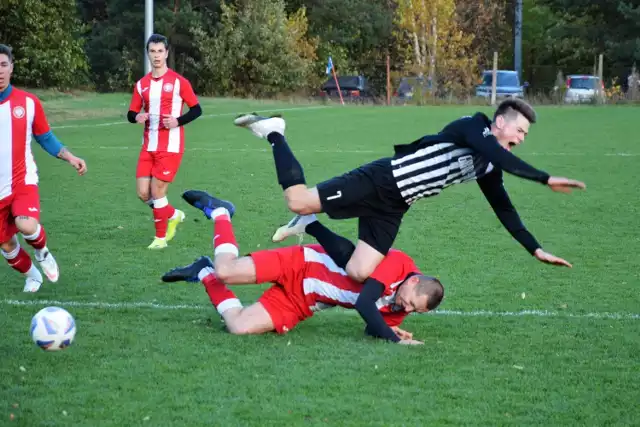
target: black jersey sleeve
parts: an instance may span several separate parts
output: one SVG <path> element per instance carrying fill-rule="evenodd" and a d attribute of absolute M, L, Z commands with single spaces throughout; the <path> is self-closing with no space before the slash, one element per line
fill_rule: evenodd
<path fill-rule="evenodd" d="M 473 149 L 496 167 L 516 176 L 546 184 L 549 178 L 549 174 L 543 171 L 537 169 L 525 162 L 501 146 L 496 138 L 491 132 L 491 122 L 486 115 L 477 112 L 474 116 L 462 118 L 451 123 L 443 130 L 443 133 L 453 135 L 457 144 Z"/>
<path fill-rule="evenodd" d="M 371 336 L 388 340 L 394 342 L 400 342 L 399 338 L 385 322 L 383 317 L 376 305 L 376 301 L 381 297 L 384 291 L 385 287 L 382 283 L 373 278 L 369 278 L 364 282 L 362 290 L 355 304 L 355 308 L 366 323 L 366 334 Z"/>
<path fill-rule="evenodd" d="M 535 251 L 541 247 L 533 235 L 526 229 L 513 205 L 503 184 L 502 172 L 498 169 L 494 169 L 493 171 L 482 177 L 477 180 L 479 186 L 500 221 L 507 230 L 529 253 L 533 255 Z"/>

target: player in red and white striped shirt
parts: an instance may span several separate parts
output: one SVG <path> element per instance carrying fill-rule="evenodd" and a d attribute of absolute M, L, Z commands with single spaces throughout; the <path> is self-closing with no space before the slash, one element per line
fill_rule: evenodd
<path fill-rule="evenodd" d="M 16 88 L 9 83 L 13 69 L 13 58 L 11 50 L 8 46 L 0 44 L 0 246 L 2 255 L 8 262 L 11 267 L 26 276 L 24 292 L 37 292 L 43 281 L 40 271 L 33 265 L 30 255 L 19 245 L 17 233 L 21 233 L 28 244 L 34 248 L 36 259 L 51 282 L 58 282 L 59 274 L 58 265 L 47 247 L 47 236 L 44 229 L 40 224 L 40 202 L 38 188 L 38 171 L 32 154 L 31 143 L 32 137 L 51 155 L 67 161 L 82 175 L 87 171 L 85 161 L 75 156 L 62 145 L 51 131 L 41 103 L 35 95 Z"/>
<path fill-rule="evenodd" d="M 149 249 L 161 249 L 167 247 L 167 243 L 175 236 L 176 228 L 185 218 L 184 212 L 176 209 L 168 202 L 167 193 L 169 185 L 174 179 L 180 166 L 184 150 L 184 130 L 183 126 L 199 117 L 203 113 L 189 80 L 167 67 L 168 47 L 167 37 L 154 33 L 147 42 L 147 53 L 153 69 L 135 84 L 127 118 L 130 122 L 144 124 L 143 142 L 136 171 L 137 185 L 137 192 L 140 199 L 153 208 L 156 233 L 154 241 L 149 245 Z M 190 110 L 182 115 L 183 108 L 186 103 Z"/>
<path fill-rule="evenodd" d="M 354 308 L 364 284 L 355 281 L 327 255 L 320 245 L 294 246 L 255 252 L 246 257 L 238 258 L 238 246 L 236 242 L 231 221 L 235 208 L 231 203 L 208 196 L 214 203 L 209 203 L 205 215 L 214 221 L 214 263 L 206 256 L 185 267 L 173 269 L 164 275 L 162 280 L 166 282 L 201 280 L 212 302 L 224 320 L 229 331 L 235 334 L 257 334 L 273 331 L 283 334 L 290 330 L 299 322 L 312 316 L 315 312 L 336 306 Z M 381 298 L 375 302 L 390 336 L 367 325 L 366 334 L 405 344 L 423 344 L 414 340 L 412 334 L 398 328 L 406 315 L 412 312 L 426 312 L 438 306 L 442 299 L 444 291 L 438 279 L 422 275 L 410 257 L 401 251 L 391 250 L 374 275 L 385 287 Z M 247 307 L 243 306 L 226 284 L 255 284 L 269 282 L 275 283 L 260 298 L 257 303 Z M 203 192 L 191 191 L 182 196 L 188 201 L 204 200 Z"/>

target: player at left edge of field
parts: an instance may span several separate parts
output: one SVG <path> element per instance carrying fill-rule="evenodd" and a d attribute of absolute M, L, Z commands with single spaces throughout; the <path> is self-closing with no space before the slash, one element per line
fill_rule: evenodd
<path fill-rule="evenodd" d="M 174 208 L 169 202 L 167 196 L 169 184 L 174 180 L 180 166 L 184 151 L 185 136 L 183 127 L 202 115 L 202 109 L 189 80 L 168 67 L 167 62 L 169 51 L 168 38 L 159 34 L 152 34 L 146 44 L 147 54 L 152 69 L 135 84 L 127 118 L 130 123 L 144 124 L 143 140 L 136 171 L 137 191 L 138 197 L 153 209 L 155 228 L 155 237 L 148 249 L 162 249 L 167 247 L 167 243 L 175 237 L 177 226 L 186 219 L 184 212 Z M 188 112 L 181 114 L 185 103 L 189 108 Z"/>
<path fill-rule="evenodd" d="M 22 234 L 24 239 L 35 251 L 35 257 L 48 279 L 55 283 L 59 278 L 59 268 L 56 261 L 47 246 L 47 235 L 40 222 L 40 201 L 38 185 L 39 180 L 37 167 L 32 153 L 31 144 L 32 137 L 48 154 L 67 162 L 76 169 L 79 175 L 83 175 L 88 171 L 84 160 L 73 155 L 58 139 L 50 129 L 42 104 L 35 95 L 12 86 L 11 79 L 14 67 L 12 49 L 8 46 L 0 43 L 0 247 L 2 255 L 11 267 L 26 277 L 24 292 L 37 292 L 41 286 L 43 281 L 41 273 L 34 265 L 30 256 L 20 245 L 17 236 L 18 232 Z"/>

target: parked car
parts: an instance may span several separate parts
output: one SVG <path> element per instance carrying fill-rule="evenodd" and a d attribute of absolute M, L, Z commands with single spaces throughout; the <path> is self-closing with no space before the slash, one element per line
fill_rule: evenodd
<path fill-rule="evenodd" d="M 566 83 L 566 90 L 564 100 L 565 103 L 590 103 L 599 100 L 604 100 L 604 86 L 600 79 L 596 76 L 590 75 L 568 75 Z"/>
<path fill-rule="evenodd" d="M 503 98 L 512 97 L 523 98 L 525 89 L 529 83 L 521 84 L 518 75 L 516 71 L 506 70 L 497 70 L 496 76 L 497 80 L 496 85 L 496 98 Z M 490 98 L 492 90 L 492 71 L 484 71 L 482 75 L 482 82 L 476 88 L 476 96 L 481 97 Z"/>
<path fill-rule="evenodd" d="M 369 90 L 365 76 L 339 76 L 338 81 L 343 99 L 346 101 L 353 101 L 362 100 L 370 96 Z M 332 75 L 321 87 L 320 94 L 321 97 L 335 98 L 339 98 L 339 95 L 335 80 Z"/>

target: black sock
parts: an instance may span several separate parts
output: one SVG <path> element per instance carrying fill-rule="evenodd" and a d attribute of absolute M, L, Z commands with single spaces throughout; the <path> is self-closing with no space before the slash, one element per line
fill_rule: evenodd
<path fill-rule="evenodd" d="M 315 238 L 339 267 L 344 268 L 355 250 L 355 245 L 348 239 L 333 232 L 318 221 L 315 221 L 306 226 L 305 232 Z"/>
<path fill-rule="evenodd" d="M 278 181 L 284 190 L 292 186 L 300 184 L 306 184 L 303 171 L 301 166 L 290 149 L 284 136 L 276 132 L 272 132 L 266 138 L 272 145 Z"/>

